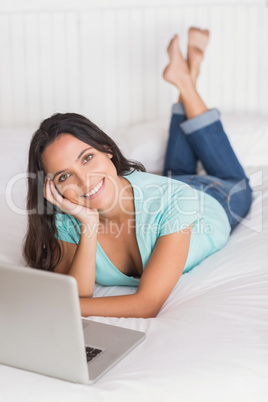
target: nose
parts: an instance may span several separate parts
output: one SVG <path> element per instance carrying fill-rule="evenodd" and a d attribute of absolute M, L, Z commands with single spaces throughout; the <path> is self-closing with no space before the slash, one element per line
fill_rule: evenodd
<path fill-rule="evenodd" d="M 77 172 L 77 185 L 84 190 L 84 189 L 87 190 L 90 186 L 92 182 L 92 175 L 87 172 Z"/>
<path fill-rule="evenodd" d="M 93 186 L 104 176 L 99 173 L 90 172 L 79 172 L 79 174 L 77 176 L 77 185 L 85 192 L 87 191 Z"/>

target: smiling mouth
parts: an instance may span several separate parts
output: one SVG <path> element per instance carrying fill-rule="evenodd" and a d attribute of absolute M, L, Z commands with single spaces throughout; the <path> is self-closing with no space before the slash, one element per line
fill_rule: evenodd
<path fill-rule="evenodd" d="M 96 196 L 102 188 L 104 184 L 104 180 L 105 180 L 104 178 L 99 182 L 88 192 L 82 195 L 81 197 L 88 198 L 93 198 L 93 196 Z"/>

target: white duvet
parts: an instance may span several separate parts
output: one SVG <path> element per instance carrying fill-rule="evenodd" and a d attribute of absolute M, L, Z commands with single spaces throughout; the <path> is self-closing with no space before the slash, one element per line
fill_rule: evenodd
<path fill-rule="evenodd" d="M 0 402 L 7 402 L 52 402 L 145 401 L 218 402 L 268 402 L 268 167 L 255 167 L 248 170 L 254 190 L 254 201 L 249 215 L 233 233 L 227 245 L 220 251 L 209 257 L 189 273 L 184 274 L 161 310 L 157 318 L 151 319 L 131 319 L 90 317 L 90 319 L 113 324 L 146 332 L 146 340 L 128 356 L 92 386 L 79 385 L 0 365 Z M 17 207 L 17 213 L 11 212 L 3 193 L 0 198 L 1 221 L 0 244 L 0 260 L 15 263 L 22 263 L 20 247 L 25 228 L 26 218 L 23 209 L 25 193 L 17 182 L 17 190 L 8 200 Z M 96 285 L 95 296 L 105 296 L 134 292 L 134 288 L 104 287 Z"/>

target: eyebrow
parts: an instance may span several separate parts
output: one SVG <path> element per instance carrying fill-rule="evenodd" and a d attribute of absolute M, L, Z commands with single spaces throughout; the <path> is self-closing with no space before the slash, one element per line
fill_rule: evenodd
<path fill-rule="evenodd" d="M 79 157 L 77 157 L 75 162 L 79 162 L 78 161 L 82 156 L 85 152 L 93 148 L 91 147 L 89 147 L 85 149 L 77 156 Z M 56 173 L 55 174 L 52 179 L 53 181 L 56 177 L 57 176 L 63 173 L 69 169 L 65 169 L 63 170 L 62 170 Z"/>

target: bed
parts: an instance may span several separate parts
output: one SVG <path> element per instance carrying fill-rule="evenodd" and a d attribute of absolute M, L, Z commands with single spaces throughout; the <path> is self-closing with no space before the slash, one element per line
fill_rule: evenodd
<path fill-rule="evenodd" d="M 0 64 L 0 137 L 1 149 L 0 172 L 0 262 L 24 265 L 21 250 L 27 220 L 25 211 L 27 150 L 31 136 L 41 119 L 56 111 L 72 110 L 85 114 L 113 136 L 126 155 L 144 163 L 148 171 L 157 173 L 161 171 L 168 130 L 170 108 L 177 96 L 159 77 L 166 60 L 162 50 L 171 34 L 178 30 L 184 42 L 184 32 L 192 23 L 207 26 L 215 33 L 211 41 L 199 86 L 210 107 L 217 106 L 222 112 L 222 120 L 231 142 L 247 172 L 253 189 L 253 203 L 249 214 L 235 230 L 226 246 L 181 278 L 156 318 L 148 319 L 89 317 L 91 320 L 144 331 L 147 340 L 92 386 L 79 385 L 0 365 L 0 402 L 72 401 L 164 401 L 225 401 L 268 402 L 268 108 L 265 98 L 268 88 L 268 53 L 262 35 L 267 34 L 268 10 L 265 1 L 205 1 L 143 1 L 101 1 L 97 7 L 90 1 L 49 1 L 40 6 L 29 0 L 20 5 L 13 1 L 0 3 L 0 46 L 3 60 Z M 132 293 L 136 289 L 129 287 L 103 287 L 96 284 L 94 296 L 105 296 Z M 60 63 L 63 59 L 67 68 L 62 70 Z M 221 52 L 218 52 L 217 41 L 221 42 Z M 94 98 L 86 96 L 90 88 Z M 242 37 L 243 46 L 237 46 Z"/>

